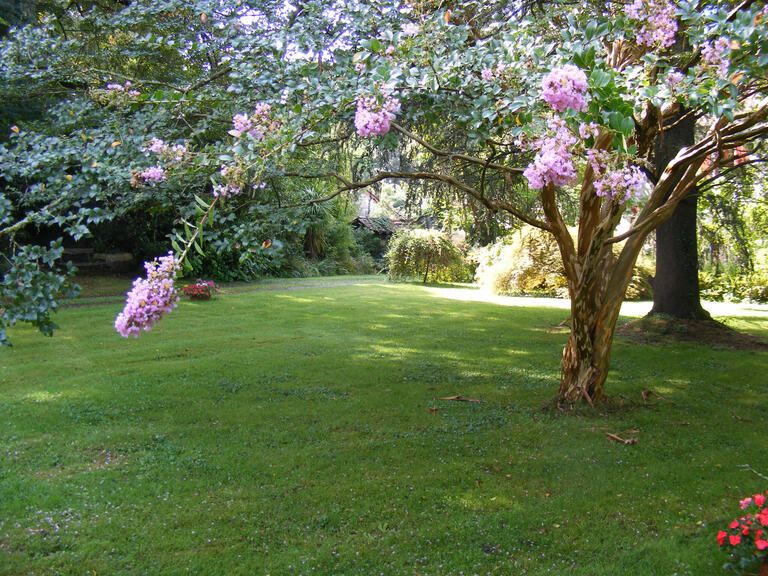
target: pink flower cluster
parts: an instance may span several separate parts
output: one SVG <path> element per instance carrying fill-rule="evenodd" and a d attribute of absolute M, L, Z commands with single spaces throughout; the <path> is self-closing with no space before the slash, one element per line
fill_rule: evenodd
<path fill-rule="evenodd" d="M 223 180 L 223 183 L 214 184 L 212 192 L 213 196 L 225 198 L 235 196 L 241 194 L 243 190 L 242 186 L 238 181 L 238 171 L 235 167 L 223 165 L 221 168 L 220 173 Z"/>
<path fill-rule="evenodd" d="M 610 152 L 602 150 L 587 150 L 588 161 L 594 172 L 594 186 L 596 195 L 610 199 L 619 198 L 622 203 L 633 197 L 639 196 L 648 184 L 647 176 L 636 166 L 625 166 L 617 168 L 610 168 Z"/>
<path fill-rule="evenodd" d="M 742 510 L 752 509 L 752 511 L 730 523 L 727 531 L 719 530 L 717 534 L 717 542 L 720 547 L 727 543 L 731 548 L 729 550 L 732 554 L 745 556 L 751 560 L 768 557 L 768 507 L 765 506 L 767 499 L 765 494 L 756 494 L 739 502 Z"/>
<path fill-rule="evenodd" d="M 658 45 L 664 48 L 670 47 L 674 44 L 678 26 L 676 18 L 676 10 L 674 4 L 668 0 L 635 0 L 625 9 L 626 15 L 641 27 L 636 34 L 636 40 L 638 44 L 652 48 Z"/>
<path fill-rule="evenodd" d="M 160 165 L 155 165 L 147 168 L 140 173 L 140 176 L 145 182 L 158 183 L 166 180 L 166 174 L 164 169 Z"/>
<path fill-rule="evenodd" d="M 577 111 L 585 111 L 587 107 L 587 78 L 585 73 L 576 66 L 570 64 L 554 69 L 543 79 L 543 99 L 558 112 L 571 108 Z"/>
<path fill-rule="evenodd" d="M 728 77 L 728 70 L 730 66 L 730 60 L 726 57 L 730 48 L 730 40 L 726 37 L 721 37 L 714 42 L 707 42 L 702 47 L 702 56 L 706 64 L 716 67 L 720 78 L 724 79 Z"/>
<path fill-rule="evenodd" d="M 489 82 L 496 78 L 501 77 L 504 73 L 506 69 L 503 63 L 500 62 L 493 68 L 484 67 L 481 72 L 481 77 L 485 82 Z"/>
<path fill-rule="evenodd" d="M 138 278 L 134 281 L 132 290 L 128 293 L 124 309 L 117 317 L 115 321 L 115 328 L 122 337 L 138 337 L 142 328 L 148 332 L 166 314 L 175 308 L 179 299 L 174 287 L 174 281 L 181 265 L 170 251 L 167 256 L 160 257 L 150 262 L 145 262 L 146 278 Z"/>
<path fill-rule="evenodd" d="M 128 90 L 132 85 L 130 81 L 126 81 L 124 85 L 116 84 L 115 83 L 107 84 L 106 89 L 111 91 L 118 92 L 124 92 L 130 96 L 139 96 L 140 92 L 136 90 Z"/>
<path fill-rule="evenodd" d="M 549 183 L 556 185 L 565 185 L 573 181 L 576 176 L 576 171 L 572 160 L 573 154 L 570 149 L 578 140 L 571 134 L 563 121 L 556 118 L 551 121 L 550 128 L 554 131 L 554 135 L 543 139 L 538 143 L 539 151 L 534 158 L 533 162 L 524 170 L 524 175 L 527 179 L 531 188 L 538 189 L 542 188 Z"/>
<path fill-rule="evenodd" d="M 187 151 L 186 147 L 182 144 L 178 144 L 171 146 L 159 138 L 154 137 L 150 141 L 148 146 L 143 149 L 147 157 L 150 151 L 151 152 L 159 156 L 174 160 L 178 162 L 182 160 Z"/>
<path fill-rule="evenodd" d="M 672 90 L 681 83 L 685 77 L 683 74 L 674 70 L 669 72 L 666 76 L 666 83 Z"/>
<path fill-rule="evenodd" d="M 401 107 L 399 100 L 385 93 L 383 103 L 380 103 L 375 96 L 371 95 L 363 96 L 358 97 L 354 123 L 356 128 L 357 134 L 363 137 L 370 137 L 376 135 L 384 135 L 388 133 L 391 126 L 391 122 Z"/>
<path fill-rule="evenodd" d="M 597 124 L 591 121 L 589 124 L 584 123 L 580 123 L 579 128 L 579 134 L 581 138 L 585 140 L 591 137 L 597 137 L 599 134 L 599 128 Z"/>
<path fill-rule="evenodd" d="M 648 183 L 647 178 L 637 166 L 628 166 L 612 170 L 607 170 L 603 173 L 598 175 L 594 181 L 595 192 L 597 196 L 606 197 L 609 199 L 619 198 L 622 203 L 641 193 Z"/>
<path fill-rule="evenodd" d="M 414 36 L 418 34 L 420 30 L 420 26 L 415 23 L 409 23 L 402 27 L 402 31 L 405 36 Z"/>
<path fill-rule="evenodd" d="M 242 192 L 242 188 L 235 184 L 214 184 L 212 191 L 212 195 L 215 197 L 221 197 L 225 198 L 234 196 L 238 195 Z"/>
<path fill-rule="evenodd" d="M 243 134 L 247 134 L 253 138 L 259 140 L 263 139 L 268 132 L 275 130 L 279 127 L 279 123 L 270 119 L 271 107 L 268 103 L 257 103 L 254 109 L 254 113 L 250 117 L 246 114 L 238 114 L 234 115 L 232 120 L 234 128 L 227 133 L 239 139 Z"/>

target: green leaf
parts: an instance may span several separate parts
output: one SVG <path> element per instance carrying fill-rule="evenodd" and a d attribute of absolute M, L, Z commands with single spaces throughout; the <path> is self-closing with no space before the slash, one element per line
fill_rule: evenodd
<path fill-rule="evenodd" d="M 197 195 L 195 193 L 194 198 L 195 200 L 198 204 L 203 210 L 208 210 L 210 206 L 210 205 L 203 200 Z"/>
<path fill-rule="evenodd" d="M 589 78 L 591 85 L 596 88 L 602 88 L 608 85 L 612 80 L 612 75 L 604 70 L 596 69 L 592 71 Z"/>

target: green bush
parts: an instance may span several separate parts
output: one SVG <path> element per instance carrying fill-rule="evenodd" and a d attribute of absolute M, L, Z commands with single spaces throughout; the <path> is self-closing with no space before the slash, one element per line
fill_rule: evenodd
<path fill-rule="evenodd" d="M 514 233 L 474 252 L 478 262 L 475 277 L 476 282 L 495 294 L 506 295 L 538 295 L 568 297 L 567 284 L 557 243 L 551 234 L 530 226 L 525 226 Z M 637 264 L 626 293 L 627 300 L 652 298 L 651 279 L 654 271 L 649 267 Z"/>
<path fill-rule="evenodd" d="M 706 269 L 700 271 L 699 277 L 700 293 L 703 299 L 718 301 L 740 301 L 747 300 L 760 303 L 768 303 L 768 271 L 761 270 L 751 273 L 742 274 L 736 273 L 730 273 L 716 274 Z"/>
<path fill-rule="evenodd" d="M 557 245 L 552 235 L 530 226 L 526 226 L 510 235 L 476 251 L 478 262 L 475 278 L 478 284 L 488 289 L 494 294 L 509 295 L 534 294 L 567 296 L 567 285 Z"/>
<path fill-rule="evenodd" d="M 415 229 L 399 231 L 391 240 L 386 256 L 390 277 L 400 279 L 417 277 L 422 278 L 423 282 L 431 281 L 456 282 L 468 281 L 471 277 L 471 272 L 460 249 L 452 243 L 446 234 L 437 230 Z"/>

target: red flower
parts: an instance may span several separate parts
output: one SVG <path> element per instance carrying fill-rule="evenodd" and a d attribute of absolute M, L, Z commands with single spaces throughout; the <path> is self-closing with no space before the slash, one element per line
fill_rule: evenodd
<path fill-rule="evenodd" d="M 741 536 L 739 535 L 730 535 L 729 538 L 729 543 L 733 546 L 734 546 L 738 545 L 741 541 Z"/>
<path fill-rule="evenodd" d="M 739 527 L 739 525 L 740 525 L 738 520 L 734 520 L 729 526 L 730 529 L 735 529 Z"/>
<path fill-rule="evenodd" d="M 722 530 L 718 531 L 717 536 L 718 546 L 722 546 L 727 536 L 728 536 L 726 532 Z"/>
<path fill-rule="evenodd" d="M 766 499 L 765 495 L 761 494 L 755 494 L 753 498 L 755 503 L 758 507 L 762 507 L 765 503 Z"/>
<path fill-rule="evenodd" d="M 768 541 L 760 539 L 755 541 L 755 543 L 758 550 L 764 550 L 768 549 Z"/>

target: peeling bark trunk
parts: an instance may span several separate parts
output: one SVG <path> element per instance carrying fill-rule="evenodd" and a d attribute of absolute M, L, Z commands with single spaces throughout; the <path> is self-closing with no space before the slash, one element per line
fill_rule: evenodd
<path fill-rule="evenodd" d="M 582 400 L 593 406 L 604 399 L 603 387 L 609 370 L 614 332 L 629 277 L 620 278 L 615 272 L 621 267 L 609 251 L 604 254 L 592 281 L 575 287 L 571 294 L 571 333 L 567 344 L 564 349 L 561 367 L 561 381 L 557 399 L 559 407 L 569 407 Z"/>

